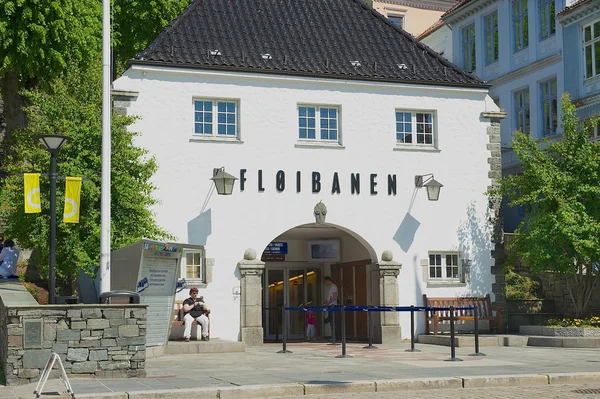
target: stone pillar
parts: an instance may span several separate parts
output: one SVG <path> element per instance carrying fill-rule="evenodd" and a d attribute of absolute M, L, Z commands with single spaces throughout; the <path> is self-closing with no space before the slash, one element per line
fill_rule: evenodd
<path fill-rule="evenodd" d="M 399 306 L 399 290 L 397 278 L 400 272 L 402 266 L 400 263 L 393 261 L 393 255 L 391 251 L 385 250 L 381 256 L 382 261 L 377 264 L 380 277 L 380 306 Z M 401 334 L 399 323 L 399 316 L 397 312 L 381 312 L 381 326 L 382 344 L 395 343 L 400 342 Z"/>
<path fill-rule="evenodd" d="M 247 249 L 244 254 L 244 259 L 237 264 L 241 275 L 241 287 L 240 322 L 242 342 L 247 346 L 259 346 L 263 344 L 262 309 L 262 305 L 261 301 L 262 295 L 262 275 L 265 268 L 265 263 L 256 259 L 256 251 L 253 249 Z"/>

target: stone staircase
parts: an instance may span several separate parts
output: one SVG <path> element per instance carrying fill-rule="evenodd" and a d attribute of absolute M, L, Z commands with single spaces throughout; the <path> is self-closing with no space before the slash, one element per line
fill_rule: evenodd
<path fill-rule="evenodd" d="M 506 333 L 519 333 L 519 327 L 523 325 L 544 325 L 550 319 L 562 318 L 562 314 L 555 312 L 554 301 L 550 300 L 507 300 L 504 307 L 506 319 Z"/>
<path fill-rule="evenodd" d="M 189 342 L 179 341 L 170 341 L 164 346 L 146 347 L 146 358 L 153 358 L 163 356 L 186 354 L 221 353 L 245 352 L 245 346 L 242 342 L 223 340 L 218 338 L 214 338 L 209 341 L 197 341 L 193 340 Z"/>

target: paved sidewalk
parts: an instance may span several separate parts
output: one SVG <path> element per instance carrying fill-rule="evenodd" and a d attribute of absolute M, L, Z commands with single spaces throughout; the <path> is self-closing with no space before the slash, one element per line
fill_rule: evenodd
<path fill-rule="evenodd" d="M 600 382 L 600 349 L 579 349 L 524 347 L 483 347 L 486 357 L 470 357 L 471 348 L 457 348 L 457 355 L 463 362 L 448 362 L 451 348 L 431 345 L 416 345 L 422 352 L 406 352 L 408 345 L 388 346 L 370 350 L 362 349 L 365 344 L 348 344 L 348 352 L 353 358 L 336 358 L 342 348 L 321 343 L 301 343 L 287 345 L 294 353 L 278 354 L 281 345 L 267 344 L 259 348 L 249 348 L 244 353 L 232 353 L 168 356 L 146 360 L 147 378 L 123 379 L 86 379 L 72 378 L 71 383 L 77 396 L 88 394 L 98 396 L 128 392 L 117 399 L 154 397 L 167 391 L 190 395 L 186 390 L 202 391 L 209 397 L 216 397 L 215 392 L 222 390 L 219 395 L 222 399 L 228 391 L 255 388 L 255 397 L 325 393 L 330 388 L 351 392 L 359 390 L 373 392 L 387 380 L 419 379 L 418 387 L 470 387 L 496 385 L 502 386 L 520 384 L 547 385 L 549 378 L 551 383 Z M 31 398 L 35 384 L 17 387 L 0 387 L 0 399 Z M 58 380 L 50 380 L 43 392 L 64 392 Z M 260 394 L 258 385 L 274 387 L 290 387 L 289 392 L 279 393 L 275 390 Z M 498 378 L 503 375 L 528 375 L 528 377 Z M 398 383 L 399 390 L 407 388 Z M 239 397 L 252 397 L 251 393 Z M 169 394 L 162 398 L 174 397 Z"/>

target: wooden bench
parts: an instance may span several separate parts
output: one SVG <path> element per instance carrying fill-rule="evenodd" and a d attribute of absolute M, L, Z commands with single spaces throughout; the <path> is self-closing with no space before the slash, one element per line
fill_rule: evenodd
<path fill-rule="evenodd" d="M 477 307 L 478 315 L 478 320 L 488 320 L 491 332 L 493 323 L 496 332 L 501 332 L 503 327 L 502 320 L 501 307 L 491 305 L 490 295 L 489 294 L 482 298 L 428 298 L 423 294 L 423 307 L 446 308 L 453 306 L 454 308 L 473 307 Z M 450 310 L 438 311 L 426 311 L 425 324 L 425 333 L 429 335 L 430 329 L 430 321 L 432 322 L 434 335 L 438 333 L 438 325 L 440 321 L 446 321 L 450 320 Z M 454 319 L 458 321 L 474 321 L 474 310 L 455 310 Z"/>
<path fill-rule="evenodd" d="M 172 318 L 171 327 L 181 327 L 185 325 L 183 320 L 184 316 L 183 307 L 183 301 L 177 299 L 174 303 Z M 208 333 L 208 337 L 210 340 L 210 330 L 211 326 L 210 319 L 210 314 L 208 314 L 207 317 L 209 320 Z M 197 321 L 193 321 L 192 326 L 193 327 L 192 332 L 194 331 L 194 327 L 197 328 L 199 324 Z"/>

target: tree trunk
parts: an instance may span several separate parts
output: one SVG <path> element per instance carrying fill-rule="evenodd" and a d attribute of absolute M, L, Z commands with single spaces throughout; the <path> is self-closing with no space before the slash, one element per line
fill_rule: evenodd
<path fill-rule="evenodd" d="M 567 287 L 574 309 L 574 316 L 578 318 L 584 316 L 587 309 L 597 281 L 597 275 L 592 274 L 588 275 L 584 273 L 586 269 L 583 269 L 577 274 L 565 277 Z"/>
<path fill-rule="evenodd" d="M 21 87 L 20 75 L 19 71 L 10 71 L 0 78 L 0 82 L 1 96 L 4 102 L 4 115 L 6 126 L 4 134 L 0 139 L 0 142 L 8 138 L 15 129 L 26 127 L 26 119 L 23 100 L 19 92 Z"/>

